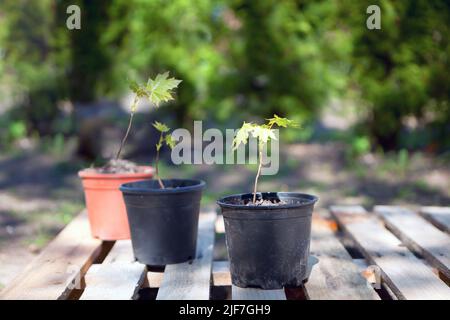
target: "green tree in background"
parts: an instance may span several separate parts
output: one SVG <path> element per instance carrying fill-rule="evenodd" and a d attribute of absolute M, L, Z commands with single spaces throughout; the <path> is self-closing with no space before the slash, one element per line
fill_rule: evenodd
<path fill-rule="evenodd" d="M 236 87 L 232 89 L 244 97 L 241 106 L 243 111 L 247 109 L 250 114 L 257 114 L 266 117 L 275 113 L 283 114 L 297 120 L 306 120 L 314 117 L 330 95 L 337 89 L 342 89 L 344 84 L 342 65 L 338 64 L 349 54 L 349 43 L 344 32 L 337 29 L 336 4 L 329 1 L 257 1 L 244 0 L 233 2 L 233 10 L 242 22 L 242 30 L 236 33 L 231 41 L 232 64 L 236 69 L 234 80 Z"/>
<path fill-rule="evenodd" d="M 0 18 L 1 30 L 0 47 L 2 54 L 0 83 L 6 95 L 18 102 L 15 118 L 25 121 L 29 131 L 37 130 L 44 133 L 48 131 L 51 123 L 57 112 L 57 101 L 65 96 L 64 75 L 64 63 L 67 59 L 68 51 L 65 46 L 64 39 L 56 30 L 56 11 L 52 0 L 33 1 L 17 0 L 5 0 L 0 3 Z"/>
<path fill-rule="evenodd" d="M 217 48 L 217 41 L 216 33 L 220 33 L 221 27 L 220 23 L 215 23 L 212 19 L 215 1 L 205 0 L 193 1 L 179 0 L 168 1 L 160 0 L 151 1 L 133 0 L 114 0 L 109 10 L 113 22 L 101 39 L 109 48 L 111 55 L 115 57 L 112 77 L 120 84 L 120 80 L 131 71 L 136 71 L 140 74 L 151 74 L 167 70 L 171 70 L 175 77 L 183 80 L 183 84 L 178 92 L 177 103 L 173 106 L 175 115 L 179 123 L 187 123 L 195 117 L 204 117 L 208 102 L 211 102 L 211 90 L 212 84 L 220 79 L 220 70 L 227 65 L 222 54 Z"/>
<path fill-rule="evenodd" d="M 445 133 L 449 134 L 448 124 L 450 119 L 449 104 L 450 86 L 449 63 L 450 52 L 449 39 L 450 3 L 446 1 L 429 1 L 423 0 L 401 1 L 361 1 L 357 2 L 348 0 L 342 8 L 344 21 L 350 26 L 354 36 L 353 67 L 352 74 L 366 104 L 367 116 L 364 120 L 364 127 L 377 145 L 387 149 L 398 148 L 400 134 L 406 120 L 413 118 L 421 123 L 436 126 L 436 137 L 443 141 Z M 368 4 L 379 4 L 382 12 L 381 23 L 382 30 L 368 30 L 365 26 L 366 16 L 357 13 L 364 12 Z"/>
<path fill-rule="evenodd" d="M 15 108 L 2 117 L 2 123 L 9 122 L 17 126 L 17 122 L 26 127 L 29 134 L 49 135 L 60 133 L 55 122 L 60 112 L 57 104 L 62 100 L 69 100 L 73 102 L 91 102 L 106 94 L 113 85 L 107 76 L 111 66 L 105 47 L 99 41 L 108 22 L 106 13 L 109 1 L 67 0 L 43 0 L 37 1 L 15 0 L 5 0 L 0 3 L 0 22 L 1 26 L 0 41 L 0 48 L 2 52 L 0 86 L 15 103 Z M 68 30 L 66 26 L 66 8 L 72 4 L 80 5 L 82 14 L 82 30 Z"/>
<path fill-rule="evenodd" d="M 350 48 L 344 32 L 334 30 L 336 21 L 334 17 L 335 5 L 327 1 L 234 1 L 226 2 L 205 0 L 193 2 L 177 0 L 168 3 L 164 1 L 132 1 L 118 0 L 110 9 L 112 19 L 121 23 L 112 23 L 104 38 L 106 42 L 120 44 L 113 47 L 116 65 L 121 65 L 117 78 L 121 77 L 131 67 L 141 72 L 154 72 L 163 69 L 175 70 L 177 77 L 184 80 L 175 109 L 180 122 L 209 114 L 223 120 L 230 117 L 238 107 L 242 118 L 247 113 L 265 117 L 274 113 L 289 114 L 295 118 L 311 118 L 333 89 L 342 88 L 344 81 L 335 58 L 345 56 Z"/>
<path fill-rule="evenodd" d="M 1 123 L 22 121 L 30 133 L 53 134 L 53 120 L 59 115 L 58 102 L 68 100 L 88 106 L 90 102 L 106 97 L 119 99 L 126 91 L 126 78 L 140 79 L 142 75 L 170 70 L 174 77 L 184 80 L 171 109 L 178 125 L 190 125 L 193 119 L 210 119 L 224 123 L 232 121 L 235 125 L 248 116 L 266 117 L 276 113 L 304 123 L 313 123 L 332 96 L 353 99 L 356 92 L 361 134 L 370 138 L 371 144 L 387 149 L 403 147 L 403 138 L 414 122 L 417 129 L 430 131 L 429 139 L 416 144 L 422 148 L 433 142 L 437 149 L 444 150 L 450 148 L 449 127 L 450 117 L 449 40 L 450 3 L 444 0 L 379 1 L 279 0 L 197 0 L 95 0 L 42 0 L 38 1 L 4 0 L 0 3 L 0 90 L 12 96 L 16 104 L 10 115 L 1 117 Z M 67 30 L 65 23 L 67 18 L 66 9 L 69 4 L 79 4 L 82 14 L 82 30 Z M 368 30 L 366 26 L 366 8 L 377 3 L 381 9 L 381 30 Z"/>
<path fill-rule="evenodd" d="M 70 55 L 67 64 L 67 82 L 69 97 L 72 101 L 79 102 L 90 102 L 107 93 L 111 86 L 107 73 L 112 68 L 111 59 L 107 52 L 107 49 L 101 41 L 101 38 L 110 21 L 108 14 L 108 8 L 111 3 L 109 0 L 63 0 L 61 1 L 56 1 L 59 20 L 59 28 L 63 28 L 69 40 L 69 47 Z M 82 25 L 80 30 L 70 30 L 65 29 L 65 23 L 67 18 L 66 9 L 71 4 L 79 5 L 82 15 L 81 19 Z"/>

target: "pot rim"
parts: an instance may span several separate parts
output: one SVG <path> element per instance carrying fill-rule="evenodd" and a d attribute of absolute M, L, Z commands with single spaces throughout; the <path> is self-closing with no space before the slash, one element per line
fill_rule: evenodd
<path fill-rule="evenodd" d="M 142 172 L 126 173 L 100 173 L 95 170 L 99 168 L 87 168 L 83 169 L 78 172 L 78 176 L 83 179 L 116 179 L 139 178 L 147 178 L 153 176 L 155 169 L 151 166 L 138 166 L 138 168 L 142 169 Z"/>
<path fill-rule="evenodd" d="M 189 192 L 194 191 L 201 190 L 205 187 L 206 183 L 202 180 L 198 179 L 160 179 L 164 182 L 172 181 L 187 182 L 194 182 L 195 184 L 189 186 L 179 187 L 172 189 L 160 189 L 145 187 L 134 187 L 130 185 L 142 184 L 149 181 L 155 181 L 155 179 L 147 179 L 145 180 L 141 180 L 139 181 L 122 184 L 119 189 L 124 193 L 131 194 L 171 194 Z"/>
<path fill-rule="evenodd" d="M 309 200 L 305 203 L 297 204 L 289 204 L 273 206 L 249 206 L 241 204 L 237 204 L 227 203 L 230 198 L 242 197 L 247 196 L 253 196 L 253 193 L 245 193 L 229 195 L 221 198 L 216 201 L 219 206 L 223 208 L 228 208 L 242 210 L 250 211 L 263 210 L 275 210 L 295 208 L 310 206 L 315 204 L 319 199 L 317 196 L 305 193 L 295 192 L 257 192 L 257 195 L 274 195 L 293 196 L 300 197 L 304 199 Z"/>

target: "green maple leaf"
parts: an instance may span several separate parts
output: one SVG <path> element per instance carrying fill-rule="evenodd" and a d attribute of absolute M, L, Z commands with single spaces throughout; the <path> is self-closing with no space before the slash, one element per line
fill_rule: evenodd
<path fill-rule="evenodd" d="M 165 141 L 166 145 L 172 149 L 175 147 L 176 143 L 177 142 L 173 139 L 172 135 L 169 134 L 165 136 Z"/>
<path fill-rule="evenodd" d="M 145 86 L 141 85 L 137 82 L 134 80 L 128 80 L 129 84 L 129 88 L 134 92 L 136 96 L 140 98 L 145 97 L 149 98 L 149 95 L 147 91 L 146 90 Z"/>
<path fill-rule="evenodd" d="M 163 123 L 161 123 L 157 121 L 156 121 L 152 124 L 159 132 L 163 133 L 167 132 L 171 129 L 168 126 Z"/>
<path fill-rule="evenodd" d="M 148 95 L 150 101 L 157 106 L 162 102 L 166 102 L 174 99 L 172 95 L 172 90 L 177 87 L 181 81 L 174 78 L 169 78 L 169 72 L 165 72 L 164 74 L 159 74 L 153 79 L 149 78 L 145 89 Z"/>
<path fill-rule="evenodd" d="M 162 74 L 158 74 L 154 79 L 149 78 L 145 85 L 140 84 L 134 80 L 128 80 L 129 87 L 135 95 L 136 97 L 131 107 L 131 111 L 135 112 L 136 110 L 138 99 L 142 98 L 146 98 L 153 104 L 158 107 L 161 102 L 165 102 L 175 99 L 172 95 L 172 90 L 178 87 L 178 86 L 181 81 L 174 78 L 169 78 L 169 71 Z"/>
<path fill-rule="evenodd" d="M 276 124 L 277 126 L 282 127 L 286 127 L 284 128 L 291 127 L 299 127 L 299 124 L 294 121 L 287 118 L 283 118 L 278 116 L 275 114 L 274 114 L 273 118 L 265 119 L 268 120 L 268 126 L 271 127 Z"/>
<path fill-rule="evenodd" d="M 277 139 L 273 130 L 264 125 L 260 126 L 254 126 L 252 133 L 253 137 L 257 138 L 260 144 L 265 144 L 271 139 L 277 140 Z"/>
<path fill-rule="evenodd" d="M 241 144 L 246 144 L 248 140 L 249 136 L 249 134 L 253 131 L 254 125 L 255 124 L 250 123 L 244 122 L 242 126 L 237 132 L 233 140 L 232 146 L 232 150 L 236 150 L 239 146 Z"/>

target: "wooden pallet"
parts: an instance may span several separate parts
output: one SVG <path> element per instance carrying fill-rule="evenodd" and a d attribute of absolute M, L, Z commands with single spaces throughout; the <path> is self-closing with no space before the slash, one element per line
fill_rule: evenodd
<path fill-rule="evenodd" d="M 450 245 L 449 226 L 450 208 L 425 207 L 418 213 L 398 207 L 376 206 L 373 213 L 369 213 L 359 206 L 333 206 L 330 210 L 331 216 L 314 214 L 312 229 L 310 268 L 309 280 L 303 287 L 278 290 L 245 289 L 231 286 L 228 261 L 214 261 L 214 248 L 224 231 L 223 219 L 212 210 L 201 213 L 200 218 L 196 259 L 185 263 L 169 265 L 162 269 L 150 269 L 134 260 L 130 241 L 103 242 L 90 237 L 87 215 L 84 211 L 68 225 L 0 295 L 0 299 L 78 299 L 82 300 L 103 299 L 129 299 L 186 300 L 231 299 L 236 300 L 333 299 L 377 300 L 381 299 L 450 299 L 449 277 L 450 257 Z"/>

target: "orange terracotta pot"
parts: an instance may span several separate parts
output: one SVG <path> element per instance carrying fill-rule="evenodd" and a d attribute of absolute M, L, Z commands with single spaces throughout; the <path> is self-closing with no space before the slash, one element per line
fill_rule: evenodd
<path fill-rule="evenodd" d="M 91 228 L 91 232 L 94 237 L 104 240 L 113 240 L 130 239 L 130 232 L 125 205 L 122 194 L 119 188 L 121 184 L 152 178 L 154 170 L 149 166 L 141 166 L 142 172 L 135 173 L 113 174 L 105 174 L 96 172 L 94 169 L 85 169 L 78 172 L 79 177 L 81 178 L 84 189 L 85 199 Z"/>

